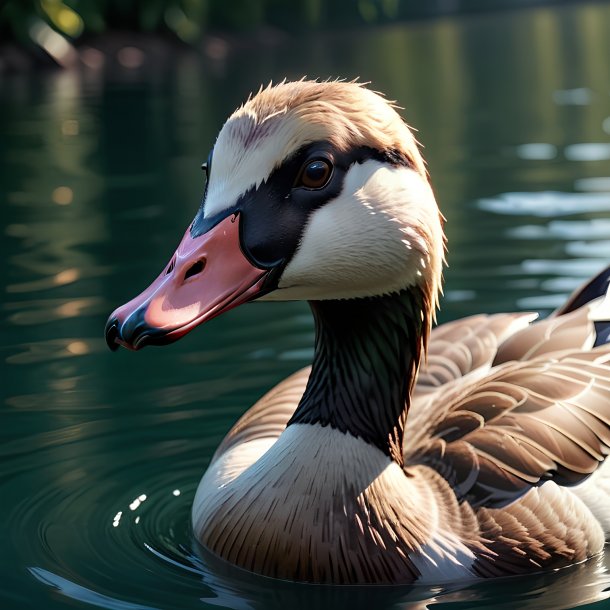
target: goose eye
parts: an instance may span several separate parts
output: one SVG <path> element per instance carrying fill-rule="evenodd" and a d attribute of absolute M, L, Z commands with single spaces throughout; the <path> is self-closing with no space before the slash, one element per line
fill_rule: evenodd
<path fill-rule="evenodd" d="M 332 171 L 332 165 L 326 160 L 319 159 L 306 163 L 301 172 L 300 178 L 298 181 L 298 186 L 303 186 L 310 189 L 319 189 L 325 186 L 329 181 Z"/>

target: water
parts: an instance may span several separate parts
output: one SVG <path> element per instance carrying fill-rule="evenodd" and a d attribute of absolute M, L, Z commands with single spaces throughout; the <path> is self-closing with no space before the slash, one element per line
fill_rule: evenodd
<path fill-rule="evenodd" d="M 102 331 L 107 313 L 146 286 L 166 261 L 196 210 L 204 182 L 199 168 L 228 112 L 252 89 L 272 78 L 337 75 L 363 78 L 405 106 L 407 119 L 419 129 L 437 195 L 446 216 L 450 248 L 442 320 L 477 312 L 533 309 L 548 313 L 576 286 L 610 261 L 610 5 L 581 3 L 559 9 L 542 9 L 292 39 L 280 37 L 229 45 L 211 39 L 201 54 L 173 49 L 168 57 L 147 54 L 141 69 L 127 69 L 110 58 L 103 67 L 65 73 L 41 73 L 0 79 L 0 165 L 3 279 L 1 333 L 0 478 L 0 608 L 273 608 L 278 607 L 427 608 L 526 608 L 603 607 L 610 580 L 607 556 L 552 574 L 458 586 L 381 589 L 298 586 L 255 577 L 198 556 L 189 531 L 189 510 L 196 486 L 218 442 L 240 414 L 274 383 L 309 362 L 314 334 L 306 304 L 255 304 L 236 310 L 167 348 L 111 354 L 103 344 Z"/>

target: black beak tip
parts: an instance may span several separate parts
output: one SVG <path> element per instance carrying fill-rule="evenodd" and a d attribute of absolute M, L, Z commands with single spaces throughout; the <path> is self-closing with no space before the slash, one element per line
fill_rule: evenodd
<path fill-rule="evenodd" d="M 110 350 L 114 352 L 119 349 L 119 344 L 116 340 L 120 334 L 119 327 L 119 323 L 117 318 L 112 318 L 107 321 L 105 332 L 105 336 L 107 345 Z"/>

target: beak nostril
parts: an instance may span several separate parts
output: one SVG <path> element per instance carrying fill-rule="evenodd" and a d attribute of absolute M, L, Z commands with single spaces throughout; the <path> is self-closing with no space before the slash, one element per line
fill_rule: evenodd
<path fill-rule="evenodd" d="M 206 263 L 206 259 L 201 259 L 196 262 L 187 270 L 185 274 L 184 279 L 185 280 L 200 273 L 204 270 Z"/>
<path fill-rule="evenodd" d="M 166 271 L 166 275 L 172 272 L 175 266 L 175 258 L 173 258 L 170 263 Z"/>

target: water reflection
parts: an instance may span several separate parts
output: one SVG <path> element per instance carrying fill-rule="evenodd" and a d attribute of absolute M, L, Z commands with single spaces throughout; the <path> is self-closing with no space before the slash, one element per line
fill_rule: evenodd
<path fill-rule="evenodd" d="M 565 147 L 564 154 L 567 159 L 571 161 L 602 161 L 610 159 L 610 143 L 579 143 L 577 144 L 572 144 Z"/>
<path fill-rule="evenodd" d="M 557 147 L 551 144 L 545 143 L 530 143 L 518 146 L 515 151 L 517 156 L 518 157 L 525 160 L 549 160 L 554 159 L 557 155 Z"/>
<path fill-rule="evenodd" d="M 51 587 L 63 595 L 73 600 L 81 601 L 88 605 L 118 610 L 155 610 L 154 606 L 143 605 L 113 598 L 107 595 L 101 594 L 80 585 L 40 567 L 32 567 L 28 570 L 36 580 L 43 584 Z"/>
<path fill-rule="evenodd" d="M 545 224 L 539 224 L 535 225 L 525 224 L 514 227 L 507 230 L 507 234 L 518 239 L 544 239 L 565 241 L 567 245 L 573 240 L 580 240 L 589 238 L 594 239 L 607 238 L 610 234 L 610 218 L 594 218 L 582 220 L 553 220 Z"/>
<path fill-rule="evenodd" d="M 8 321 L 15 325 L 36 325 L 68 318 L 72 318 L 95 314 L 103 315 L 106 309 L 104 301 L 98 296 L 78 299 L 40 299 L 33 301 L 13 301 L 6 304 L 5 309 L 8 313 Z"/>
<path fill-rule="evenodd" d="M 509 215 L 527 215 L 543 217 L 552 217 L 587 213 L 610 212 L 610 194 L 604 193 L 579 193 L 545 191 L 541 192 L 521 192 L 503 193 L 493 198 L 487 198 L 479 200 L 478 204 L 481 209 L 491 212 Z"/>
<path fill-rule="evenodd" d="M 609 5 L 580 3 L 570 6 L 395 26 L 358 32 L 322 33 L 268 45 L 209 38 L 201 58 L 195 51 L 142 58 L 120 46 L 107 57 L 92 47 L 85 52 L 83 70 L 3 79 L 0 89 L 0 183 L 6 196 L 0 250 L 5 267 L 2 313 L 2 444 L 0 450 L 0 515 L 8 544 L 0 551 L 1 603 L 53 608 L 70 603 L 80 607 L 150 608 L 223 606 L 234 608 L 311 607 L 421 608 L 445 604 L 460 607 L 570 607 L 605 599 L 609 572 L 604 557 L 558 573 L 502 582 L 400 590 L 315 588 L 269 581 L 233 571 L 210 558 L 199 560 L 190 536 L 189 511 L 196 484 L 225 431 L 266 389 L 310 360 L 314 333 L 307 305 L 256 304 L 233 312 L 173 346 L 134 354 L 107 354 L 101 336 L 106 313 L 145 286 L 168 257 L 195 212 L 204 184 L 199 168 L 228 112 L 262 82 L 303 75 L 361 77 L 404 105 L 406 118 L 418 128 L 438 198 L 448 219 L 449 259 L 441 320 L 481 311 L 555 308 L 572 289 L 610 260 L 610 184 L 607 176 L 610 9 Z"/>
<path fill-rule="evenodd" d="M 49 340 L 20 345 L 21 350 L 7 357 L 6 362 L 10 364 L 30 364 L 42 362 L 46 362 L 89 354 L 93 352 L 100 352 L 103 348 L 102 341 L 88 341 L 81 339 L 67 339 L 61 339 Z"/>
<path fill-rule="evenodd" d="M 585 87 L 580 87 L 580 88 L 557 90 L 553 92 L 552 97 L 554 102 L 559 105 L 566 105 L 585 106 L 591 103 L 593 96 L 593 92 L 589 89 Z"/>
<path fill-rule="evenodd" d="M 576 190 L 589 191 L 601 191 L 610 193 L 610 177 L 591 177 L 589 178 L 582 178 L 575 181 L 574 186 Z"/>
<path fill-rule="evenodd" d="M 201 601 L 211 605 L 240 610 L 245 608 L 267 610 L 286 608 L 332 610 L 339 608 L 421 610 L 450 604 L 456 608 L 505 609 L 554 609 L 574 608 L 605 600 L 609 598 L 610 575 L 602 557 L 593 558 L 588 564 L 565 569 L 556 573 L 498 580 L 493 591 L 481 583 L 429 588 L 420 586 L 406 587 L 333 587 L 299 585 L 257 577 L 220 565 L 218 560 L 208 556 L 207 563 L 215 567 L 213 574 L 184 548 L 160 550 L 145 544 L 151 556 L 183 572 L 185 576 L 198 576 L 209 589 L 208 595 L 202 590 Z M 55 588 L 67 597 L 110 608 L 155 608 L 159 606 L 141 606 L 88 589 L 61 576 L 39 567 L 30 567 L 30 572 L 40 581 Z M 117 513 L 113 526 L 119 526 L 122 513 Z"/>

